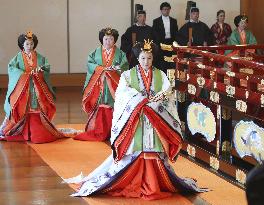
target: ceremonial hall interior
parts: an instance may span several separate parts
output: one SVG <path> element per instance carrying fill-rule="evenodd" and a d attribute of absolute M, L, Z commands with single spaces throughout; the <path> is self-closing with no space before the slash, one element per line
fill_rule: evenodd
<path fill-rule="evenodd" d="M 0 105 L 0 205 L 94 205 L 135 204 L 218 205 L 241 205 L 264 204 L 264 171 L 263 167 L 264 153 L 264 31 L 264 0 L 196 0 L 192 1 L 182 0 L 64 0 L 0 0 Z M 163 2 L 170 3 L 170 17 L 177 19 L 177 33 L 189 20 L 193 8 L 198 8 L 199 22 L 205 23 L 210 29 L 217 20 L 217 11 L 224 10 L 225 22 L 231 26 L 232 31 L 238 29 L 233 20 L 240 16 L 247 24 L 247 28 L 256 41 L 252 43 L 230 44 L 233 32 L 225 44 L 183 45 L 175 39 L 169 43 L 159 41 L 159 55 L 164 62 L 170 65 L 168 69 L 157 68 L 165 72 L 172 91 L 161 94 L 168 102 L 172 98 L 177 115 L 175 128 L 168 122 L 159 122 L 169 127 L 167 132 L 152 131 L 154 136 L 168 132 L 173 137 L 177 129 L 182 140 L 176 152 L 168 136 L 159 140 L 163 150 L 172 149 L 167 156 L 168 162 L 162 166 L 175 171 L 164 174 L 173 187 L 173 172 L 183 181 L 189 179 L 195 184 L 194 192 L 180 191 L 180 185 L 171 188 L 168 197 L 154 198 L 123 193 L 117 191 L 107 192 L 117 186 L 122 186 L 123 181 L 127 180 L 125 187 L 130 185 L 126 174 L 132 172 L 136 162 L 131 163 L 128 169 L 119 173 L 119 181 L 104 185 L 92 194 L 70 196 L 81 189 L 87 180 L 76 184 L 64 180 L 78 175 L 87 176 L 94 170 L 99 172 L 100 165 L 110 156 L 114 157 L 113 164 L 126 153 L 119 152 L 118 142 L 130 150 L 131 145 L 124 145 L 120 135 L 126 138 L 124 131 L 139 133 L 135 127 L 127 128 L 131 120 L 127 120 L 124 130 L 112 141 L 115 130 L 115 112 L 121 116 L 118 105 L 115 104 L 110 122 L 110 133 L 105 140 L 88 140 L 75 138 L 90 129 L 91 124 L 99 129 L 108 125 L 106 113 L 102 113 L 99 127 L 97 119 L 87 118 L 94 105 L 87 103 L 89 92 L 96 96 L 96 89 L 90 85 L 96 70 L 104 66 L 94 66 L 94 73 L 89 73 L 92 52 L 103 44 L 100 38 L 101 29 L 106 28 L 106 32 L 102 38 L 116 33 L 106 33 L 116 29 L 119 34 L 115 45 L 130 63 L 129 56 L 122 48 L 125 32 L 136 22 L 137 16 L 144 9 L 146 20 L 144 27 L 154 28 L 154 19 L 161 16 Z M 32 38 L 37 51 L 47 59 L 50 66 L 49 84 L 40 84 L 46 77 L 44 67 L 39 67 L 42 77 L 27 77 L 28 84 L 22 82 L 24 74 L 18 74 L 14 71 L 20 63 L 18 59 L 20 53 L 23 59 L 28 58 L 19 44 L 21 33 L 25 36 L 23 43 Z M 46 142 L 34 142 L 32 135 L 36 119 L 47 125 L 57 139 Z M 117 82 L 116 98 L 110 99 L 123 105 L 130 91 L 120 97 L 121 87 Z M 187 39 L 188 43 L 194 41 L 196 32 L 189 28 Z M 37 112 L 34 106 L 35 101 L 39 111 L 46 114 L 33 119 Z M 19 112 L 30 112 L 20 122 L 16 121 L 20 116 Z M 151 178 L 147 169 L 143 178 L 151 184 Z M 146 40 L 140 51 L 147 50 L 151 42 Z M 105 70 L 107 85 L 111 84 L 108 75 L 110 67 Z M 25 129 L 31 129 L 22 140 L 18 132 L 25 133 Z M 25 68 L 25 76 L 38 76 L 33 73 Z M 114 91 L 102 88 L 102 96 L 107 91 L 109 95 Z M 153 69 L 153 82 L 160 77 L 154 77 L 157 69 Z M 50 86 L 54 92 L 50 94 L 45 92 Z M 147 112 L 148 108 L 143 108 L 137 115 Z M 228 54 L 229 50 L 237 53 L 233 56 Z M 172 152 L 177 153 L 172 160 L 170 156 Z M 135 177 L 131 181 L 136 180 L 137 171 L 133 170 Z M 159 165 L 152 162 L 152 169 Z M 124 73 L 131 69 L 131 79 L 133 69 L 129 67 Z M 49 119 L 49 112 L 55 116 Z M 36 35 L 39 43 L 33 40 Z M 164 161 L 156 158 L 152 161 Z M 160 183 L 160 189 L 166 186 Z M 34 101 L 34 96 L 41 98 Z M 15 93 L 21 91 L 20 97 Z M 145 155 L 151 158 L 150 152 Z M 158 182 L 162 182 L 157 174 Z M 54 100 L 49 101 L 53 94 Z M 131 108 L 127 105 L 126 112 Z M 172 111 L 168 115 L 174 115 Z"/>

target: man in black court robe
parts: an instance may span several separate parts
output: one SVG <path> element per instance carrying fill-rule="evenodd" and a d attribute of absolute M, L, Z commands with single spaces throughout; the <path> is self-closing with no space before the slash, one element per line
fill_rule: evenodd
<path fill-rule="evenodd" d="M 121 50 L 125 52 L 127 56 L 130 67 L 131 68 L 138 64 L 137 60 L 133 54 L 132 50 L 133 44 L 134 46 L 136 42 L 144 42 L 144 39 L 154 40 L 152 41 L 157 44 L 158 42 L 157 35 L 154 30 L 150 26 L 146 25 L 146 12 L 143 10 L 139 10 L 137 14 L 137 23 L 128 28 L 121 38 Z M 154 65 L 157 66 L 155 62 L 154 60 Z"/>
<path fill-rule="evenodd" d="M 185 24 L 181 27 L 178 33 L 178 37 L 177 41 L 179 45 L 186 46 L 208 46 L 213 45 L 213 35 L 208 26 L 204 23 L 200 21 L 199 20 L 199 9 L 195 7 L 192 7 L 190 13 L 190 20 Z"/>
<path fill-rule="evenodd" d="M 178 29 L 177 20 L 169 16 L 171 8 L 171 5 L 167 2 L 163 2 L 160 6 L 161 16 L 153 20 L 153 25 L 152 27 L 158 35 L 158 40 L 159 45 L 161 43 L 170 45 L 177 39 L 177 35 Z M 159 69 L 163 70 L 166 74 L 167 69 L 170 69 L 175 68 L 175 63 L 168 62 L 164 61 L 164 56 L 170 56 L 174 53 L 170 52 L 161 50 L 159 56 L 158 56 L 160 60 L 160 65 Z"/>

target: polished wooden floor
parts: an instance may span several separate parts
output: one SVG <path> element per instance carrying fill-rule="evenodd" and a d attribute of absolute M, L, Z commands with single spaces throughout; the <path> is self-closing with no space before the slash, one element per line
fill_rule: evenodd
<path fill-rule="evenodd" d="M 62 204 L 66 205 L 77 204 L 88 204 L 81 198 L 73 198 L 68 195 L 74 191 L 69 186 L 61 183 L 61 179 L 39 156 L 27 143 L 17 142 L 8 143 L 6 142 L 0 142 L 0 205 L 57 205 Z M 60 124 L 86 124 L 86 116 L 81 107 L 82 89 L 81 87 L 64 87 L 56 89 L 57 101 L 56 99 L 57 111 L 56 116 L 53 122 L 57 125 Z M 198 196 L 186 196 L 190 204 L 201 205 L 209 205 L 205 200 Z M 0 105 L 3 106 L 6 90 L 0 90 Z M 2 121 L 4 117 L 3 107 L 0 111 L 0 120 Z"/>
<path fill-rule="evenodd" d="M 0 204 L 3 205 L 62 205 L 87 204 L 82 198 L 75 198 L 68 196 L 74 191 L 67 185 L 61 183 L 62 179 L 40 158 L 32 148 L 25 143 L 13 143 L 1 142 L 0 145 Z"/>

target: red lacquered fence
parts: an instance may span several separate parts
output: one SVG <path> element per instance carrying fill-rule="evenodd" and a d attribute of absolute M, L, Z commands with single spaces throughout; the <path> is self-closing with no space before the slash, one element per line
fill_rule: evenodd
<path fill-rule="evenodd" d="M 224 174 L 239 182 L 238 184 L 243 185 L 248 171 L 259 163 L 264 159 L 264 63 L 264 55 L 262 55 L 264 49 L 264 45 L 243 45 L 239 46 L 214 46 L 204 47 L 202 46 L 194 47 L 172 46 L 176 55 L 173 60 L 176 62 L 175 79 L 175 88 L 177 92 L 178 106 L 179 115 L 182 122 L 182 127 L 186 140 L 183 151 L 195 159 L 204 163 L 220 174 Z M 227 52 L 232 51 L 230 55 L 221 55 L 217 53 Z"/>

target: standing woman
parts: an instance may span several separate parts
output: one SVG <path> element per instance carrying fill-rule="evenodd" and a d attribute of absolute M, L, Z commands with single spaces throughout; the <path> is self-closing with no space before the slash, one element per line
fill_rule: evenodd
<path fill-rule="evenodd" d="M 225 21 L 225 11 L 223 10 L 219 10 L 217 13 L 217 21 L 216 23 L 212 25 L 211 30 L 214 36 L 215 40 L 215 45 L 223 45 L 227 44 L 228 39 L 230 36 L 232 32 L 231 26 L 223 21 Z M 224 54 L 224 51 L 222 50 L 219 51 L 220 54 Z"/>
<path fill-rule="evenodd" d="M 30 141 L 34 143 L 43 143 L 55 141 L 56 139 L 64 137 L 61 133 L 60 134 L 51 123 L 51 121 L 56 111 L 54 100 L 54 93 L 49 80 L 50 66 L 48 63 L 47 59 L 34 50 L 36 49 L 38 42 L 37 37 L 30 31 L 25 34 L 21 34 L 18 38 L 18 45 L 21 50 L 8 64 L 8 74 L 9 78 L 8 89 L 4 106 L 6 116 L 2 128 L 3 135 L 2 139 L 9 141 Z"/>
<path fill-rule="evenodd" d="M 175 101 L 170 93 L 170 83 L 164 72 L 152 66 L 153 58 L 153 54 L 156 54 L 157 48 L 152 42 L 146 41 L 143 43 L 137 43 L 133 49 L 135 55 L 140 63 L 130 70 L 124 72 L 121 76 L 116 93 L 116 99 L 114 107 L 113 122 L 111 132 L 111 140 L 112 154 L 97 168 L 89 175 L 83 178 L 82 175 L 69 179 L 64 180 L 68 183 L 80 183 L 80 187 L 77 192 L 72 196 L 86 196 L 103 193 L 106 193 L 113 196 L 118 196 L 140 198 L 147 200 L 152 200 L 159 199 L 171 196 L 175 192 L 187 192 L 194 193 L 208 191 L 198 187 L 193 179 L 178 177 L 170 165 L 168 160 L 175 162 L 182 145 L 182 138 L 180 124 Z"/>
<path fill-rule="evenodd" d="M 88 114 L 88 121 L 84 132 L 78 135 L 73 139 L 80 140 L 103 141 L 110 137 L 111 123 L 112 125 L 113 108 L 115 96 L 115 91 L 117 87 L 119 80 L 121 72 L 128 69 L 128 63 L 126 58 L 126 54 L 118 48 L 117 48 L 115 44 L 117 40 L 119 35 L 117 30 L 109 28 L 103 28 L 99 33 L 99 39 L 102 45 L 95 49 L 88 57 L 87 69 L 87 74 L 83 92 L 82 106 L 84 111 Z"/>

